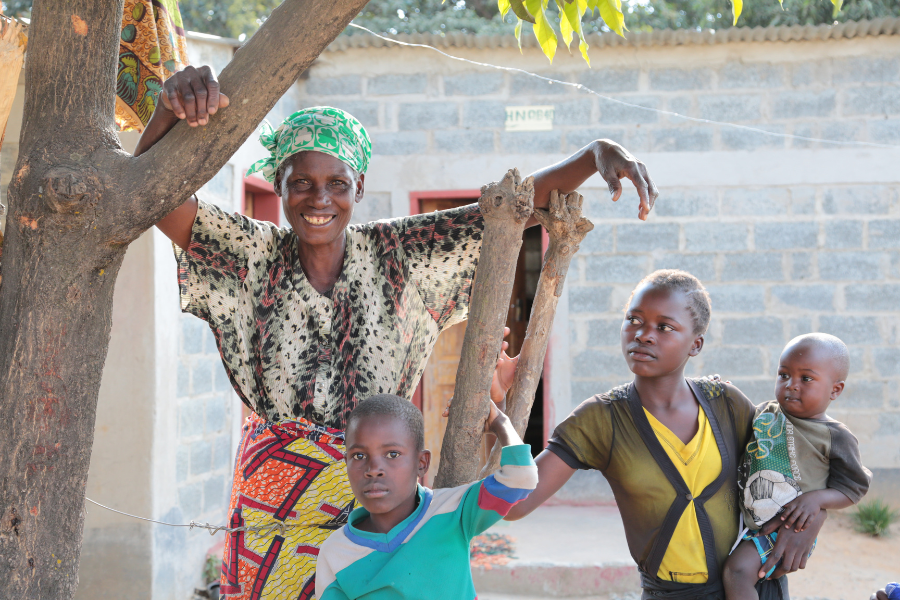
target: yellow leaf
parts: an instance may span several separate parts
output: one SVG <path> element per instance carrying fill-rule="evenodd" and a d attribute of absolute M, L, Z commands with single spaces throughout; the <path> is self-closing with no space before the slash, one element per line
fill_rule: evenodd
<path fill-rule="evenodd" d="M 521 35 L 522 25 L 523 21 L 521 19 L 517 19 L 517 23 L 514 30 L 515 36 L 517 40 L 520 51 L 522 54 Z"/>
<path fill-rule="evenodd" d="M 571 23 L 569 17 L 565 12 L 565 8 L 561 7 L 560 16 L 560 30 L 564 43 L 568 49 L 573 38 L 574 28 Z"/>
<path fill-rule="evenodd" d="M 833 18 L 836 18 L 842 7 L 843 0 L 832 0 L 832 4 L 834 5 L 833 16 Z"/>
<path fill-rule="evenodd" d="M 584 59 L 590 68 L 590 61 L 587 54 L 588 46 L 583 32 L 582 21 L 583 16 L 587 9 L 588 0 L 573 0 L 572 4 L 566 4 L 561 15 L 561 31 L 565 42 L 568 48 L 572 38 L 571 32 L 566 39 L 566 24 L 580 37 L 579 48 Z"/>
<path fill-rule="evenodd" d="M 533 15 L 526 7 L 523 0 L 509 0 L 510 6 L 517 18 L 533 24 L 535 23 L 535 19 Z"/>
<path fill-rule="evenodd" d="M 498 7 L 500 11 L 502 19 L 504 18 L 510 9 L 510 0 L 498 0 Z"/>
<path fill-rule="evenodd" d="M 624 16 L 621 9 L 621 0 L 598 0 L 598 6 L 601 17 L 610 29 L 619 35 L 623 37 L 625 28 L 624 21 Z"/>
<path fill-rule="evenodd" d="M 525 0 L 525 4 L 529 12 L 534 16 L 535 20 L 534 33 L 539 45 L 552 64 L 558 44 L 558 38 L 546 16 L 545 9 L 549 0 L 545 1 L 539 0 Z"/>
<path fill-rule="evenodd" d="M 739 17 L 742 11 L 743 0 L 732 0 L 733 6 L 734 18 L 733 25 L 736 25 Z"/>

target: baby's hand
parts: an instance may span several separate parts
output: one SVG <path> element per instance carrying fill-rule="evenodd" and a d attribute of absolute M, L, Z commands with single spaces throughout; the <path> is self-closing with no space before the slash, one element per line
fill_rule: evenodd
<path fill-rule="evenodd" d="M 784 523 L 784 528 L 787 529 L 794 527 L 795 532 L 799 532 L 804 531 L 821 510 L 821 506 L 816 497 L 815 493 L 808 493 L 799 496 L 785 505 L 785 509 L 779 517 Z"/>

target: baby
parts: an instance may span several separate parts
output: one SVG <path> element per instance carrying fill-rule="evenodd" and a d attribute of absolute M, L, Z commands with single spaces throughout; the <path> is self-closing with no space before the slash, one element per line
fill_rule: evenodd
<path fill-rule="evenodd" d="M 763 564 L 768 577 L 775 569 L 777 564 L 766 564 L 778 532 L 763 533 L 765 524 L 779 515 L 778 526 L 802 531 L 821 510 L 845 508 L 859 502 L 868 490 L 872 475 L 861 463 L 857 440 L 845 425 L 827 416 L 826 409 L 842 393 L 849 368 L 849 351 L 837 336 L 815 333 L 800 336 L 790 341 L 781 354 L 775 389 L 777 400 L 758 405 L 753 422 L 753 438 L 747 446 L 742 460 L 739 487 L 745 528 L 725 565 L 724 582 L 727 600 L 759 599 L 755 587 Z"/>
<path fill-rule="evenodd" d="M 431 600 L 472 600 L 476 598 L 469 561 L 469 546 L 472 538 L 503 518 L 514 504 L 527 496 L 537 484 L 537 471 L 528 445 L 523 444 L 509 420 L 492 402 L 487 424 L 503 446 L 500 470 L 484 480 L 449 489 L 432 490 L 417 484 L 429 468 L 431 453 L 424 446 L 424 426 L 422 413 L 410 402 L 393 395 L 383 394 L 368 398 L 355 408 L 348 419 L 346 434 L 346 460 L 349 481 L 356 500 L 361 506 L 350 514 L 348 523 L 325 540 L 318 558 L 316 576 L 316 599 L 325 600 L 427 598 Z"/>

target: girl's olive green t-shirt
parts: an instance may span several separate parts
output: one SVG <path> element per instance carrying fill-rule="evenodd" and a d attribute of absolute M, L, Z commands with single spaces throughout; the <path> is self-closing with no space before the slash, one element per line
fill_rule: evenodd
<path fill-rule="evenodd" d="M 718 579 L 727 556 L 738 535 L 739 511 L 737 488 L 737 463 L 750 435 L 755 406 L 736 387 L 708 378 L 687 380 L 710 423 L 722 461 L 722 472 L 699 496 L 694 497 L 663 450 L 646 417 L 633 384 L 618 387 L 586 400 L 556 428 L 547 448 L 573 468 L 600 470 L 612 488 L 623 522 L 630 553 L 643 573 L 656 575 L 681 513 L 693 503 L 704 544 L 710 582 Z"/>

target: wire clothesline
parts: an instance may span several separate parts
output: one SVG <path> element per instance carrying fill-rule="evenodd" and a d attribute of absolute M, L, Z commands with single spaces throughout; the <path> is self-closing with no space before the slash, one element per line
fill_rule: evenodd
<path fill-rule="evenodd" d="M 349 26 L 359 29 L 387 42 L 403 46 L 430 49 L 450 59 L 482 67 L 521 74 L 546 81 L 550 84 L 557 84 L 571 87 L 591 94 L 603 100 L 625 106 L 703 124 L 722 126 L 774 137 L 845 146 L 855 146 L 894 149 L 900 149 L 899 145 L 882 144 L 873 142 L 832 140 L 770 131 L 760 128 L 733 123 L 688 116 L 676 112 L 644 106 L 601 94 L 581 84 L 552 78 L 515 67 L 503 66 L 472 60 L 450 54 L 428 44 L 412 43 L 391 38 L 377 33 L 363 26 L 351 22 Z"/>

